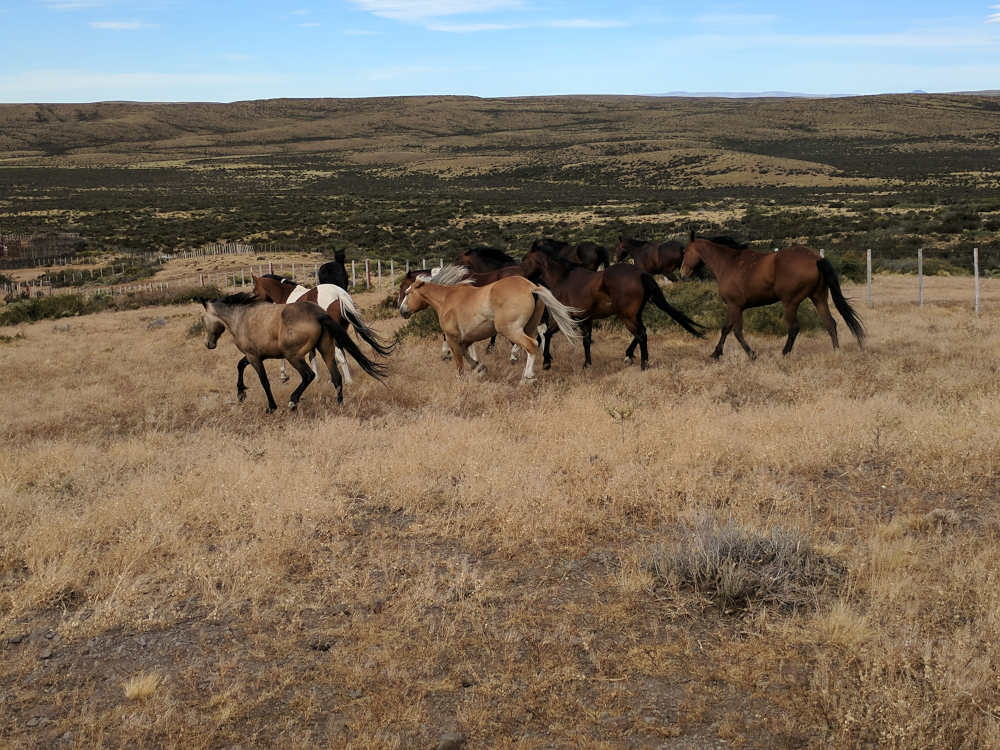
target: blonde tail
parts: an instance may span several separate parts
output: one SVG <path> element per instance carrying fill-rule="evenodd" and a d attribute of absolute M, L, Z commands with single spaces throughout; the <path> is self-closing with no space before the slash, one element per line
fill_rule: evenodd
<path fill-rule="evenodd" d="M 543 302 L 560 331 L 564 334 L 575 350 L 582 339 L 577 320 L 573 319 L 572 315 L 581 313 L 582 311 L 564 305 L 555 298 L 551 291 L 544 287 L 538 286 L 532 291 L 534 295 Z"/>

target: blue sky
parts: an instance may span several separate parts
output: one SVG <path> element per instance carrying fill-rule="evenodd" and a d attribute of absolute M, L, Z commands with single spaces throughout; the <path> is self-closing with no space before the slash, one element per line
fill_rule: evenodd
<path fill-rule="evenodd" d="M 814 2 L 570 2 L 554 0 L 291 0 L 232 2 L 179 0 L 0 0 L 0 27 L 4 30 L 0 61 L 0 102 L 85 102 L 103 100 L 174 101 L 226 101 L 279 97 L 350 97 L 396 95 L 464 94 L 484 97 L 571 94 L 652 94 L 670 92 L 748 92 L 777 91 L 834 94 L 1000 89 L 1000 5 L 966 1 Z"/>

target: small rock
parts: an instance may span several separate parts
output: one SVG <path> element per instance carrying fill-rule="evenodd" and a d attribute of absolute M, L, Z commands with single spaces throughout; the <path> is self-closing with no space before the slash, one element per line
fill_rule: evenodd
<path fill-rule="evenodd" d="M 380 613 L 384 610 L 386 602 L 383 598 L 376 597 L 372 601 L 370 605 L 370 610 L 376 614 Z"/>
<path fill-rule="evenodd" d="M 630 723 L 629 717 L 623 715 L 621 716 L 609 717 L 602 719 L 602 724 L 605 729 L 616 730 L 622 730 L 627 729 Z"/>
<path fill-rule="evenodd" d="M 314 650 L 319 651 L 325 652 L 330 650 L 331 646 L 330 642 L 322 639 L 315 638 L 309 642 L 310 648 Z"/>
<path fill-rule="evenodd" d="M 19 635 L 8 638 L 8 642 L 12 644 L 20 644 L 23 640 L 25 636 L 23 635 Z"/>
<path fill-rule="evenodd" d="M 348 691 L 348 697 L 352 699 L 358 699 L 362 697 L 363 693 L 362 689 L 352 689 Z"/>
<path fill-rule="evenodd" d="M 72 741 L 73 737 L 72 732 L 68 731 L 61 736 L 61 740 L 68 742 Z"/>
<path fill-rule="evenodd" d="M 166 320 L 162 318 L 157 318 L 150 321 L 147 325 L 147 329 L 157 328 L 166 325 Z"/>
<path fill-rule="evenodd" d="M 464 742 L 464 736 L 460 733 L 452 732 L 443 734 L 439 742 L 437 750 L 458 750 Z"/>
<path fill-rule="evenodd" d="M 42 648 L 48 631 L 46 628 L 39 627 L 32 630 L 28 637 L 28 641 L 29 645 L 38 648 Z"/>
<path fill-rule="evenodd" d="M 33 717 L 26 722 L 26 726 L 30 727 L 34 727 L 38 725 L 40 720 L 38 717 Z"/>
<path fill-rule="evenodd" d="M 47 659 L 51 658 L 53 654 L 52 650 L 47 648 L 42 651 L 39 655 L 39 659 Z"/>
<path fill-rule="evenodd" d="M 467 676 L 463 676 L 461 680 L 461 684 L 463 688 L 469 688 L 475 685 L 477 683 L 473 679 Z"/>

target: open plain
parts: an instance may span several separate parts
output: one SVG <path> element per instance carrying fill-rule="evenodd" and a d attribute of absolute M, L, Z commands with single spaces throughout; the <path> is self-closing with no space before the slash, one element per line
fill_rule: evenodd
<path fill-rule="evenodd" d="M 838 356 L 823 332 L 802 335 L 792 356 L 781 359 L 779 338 L 751 336 L 762 357 L 751 364 L 731 341 L 720 364 L 708 360 L 712 345 L 667 327 L 652 334 L 650 371 L 622 365 L 626 337 L 612 328 L 596 332 L 592 371 L 557 337 L 554 368 L 524 389 L 501 351 L 488 356 L 489 376 L 457 379 L 434 339 L 406 338 L 394 356 L 387 386 L 360 375 L 338 408 L 329 381 L 311 385 L 298 412 L 265 415 L 263 395 L 252 375 L 246 403 L 235 403 L 235 349 L 227 335 L 212 352 L 195 332 L 200 306 L 107 313 L 5 329 L 25 335 L 0 346 L 3 459 L 0 469 L 0 738 L 6 747 L 242 747 L 425 748 L 456 730 L 471 748 L 994 747 L 1000 726 L 997 490 L 1000 477 L 1000 280 L 984 281 L 985 314 L 974 318 L 965 279 L 928 279 L 926 307 L 913 305 L 913 278 L 876 277 L 876 309 L 863 307 L 863 287 L 847 286 L 869 323 L 869 346 L 846 340 Z M 279 404 L 291 388 L 273 380 Z M 400 323 L 388 318 L 376 324 L 387 334 Z"/>

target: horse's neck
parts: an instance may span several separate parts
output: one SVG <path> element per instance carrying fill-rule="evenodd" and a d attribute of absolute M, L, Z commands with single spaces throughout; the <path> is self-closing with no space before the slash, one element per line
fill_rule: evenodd
<path fill-rule="evenodd" d="M 441 306 L 447 304 L 449 297 L 458 289 L 463 288 L 459 286 L 445 286 L 433 284 L 425 284 L 421 289 L 422 295 L 432 307 L 439 311 Z"/>
<path fill-rule="evenodd" d="M 708 241 L 702 242 L 698 249 L 700 257 L 716 276 L 721 272 L 736 265 L 737 262 L 744 251 L 716 244 Z"/>

